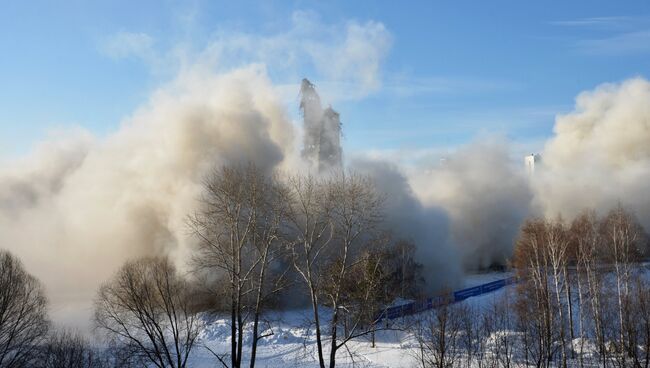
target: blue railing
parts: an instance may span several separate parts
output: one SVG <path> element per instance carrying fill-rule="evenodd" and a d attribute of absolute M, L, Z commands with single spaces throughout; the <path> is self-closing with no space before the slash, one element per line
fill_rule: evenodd
<path fill-rule="evenodd" d="M 390 320 L 410 315 L 439 307 L 443 305 L 456 303 L 472 297 L 493 292 L 506 286 L 517 282 L 517 277 L 511 277 L 456 291 L 454 292 L 426 299 L 427 300 L 413 302 L 397 306 L 387 308 L 377 316 L 377 321 L 381 320 L 385 318 Z"/>

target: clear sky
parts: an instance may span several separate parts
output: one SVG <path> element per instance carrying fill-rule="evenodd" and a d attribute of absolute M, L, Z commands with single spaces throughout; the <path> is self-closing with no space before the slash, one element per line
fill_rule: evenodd
<path fill-rule="evenodd" d="M 304 75 L 314 81 L 340 112 L 345 128 L 345 148 L 354 151 L 444 151 L 484 134 L 499 134 L 508 137 L 526 150 L 537 150 L 551 133 L 555 114 L 571 110 L 576 94 L 606 82 L 617 82 L 630 77 L 650 75 L 650 3 L 646 1 L 336 1 L 311 2 L 229 1 L 183 2 L 161 1 L 7 1 L 0 3 L 0 156 L 22 155 L 49 132 L 79 125 L 101 137 L 111 132 L 159 86 L 172 79 L 185 64 L 219 48 L 214 68 L 222 70 L 252 62 L 264 63 L 273 82 L 290 90 Z M 297 105 L 287 97 L 287 108 L 296 117 Z"/>

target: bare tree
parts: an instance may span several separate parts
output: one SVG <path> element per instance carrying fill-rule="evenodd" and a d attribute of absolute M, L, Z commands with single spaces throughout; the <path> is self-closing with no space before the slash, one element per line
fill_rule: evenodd
<path fill-rule="evenodd" d="M 520 352 L 523 356 L 522 364 L 525 368 L 529 366 L 534 362 L 536 362 L 538 367 L 540 364 L 540 360 L 534 358 L 539 355 L 535 348 L 537 347 L 535 343 L 538 332 L 537 329 L 538 325 L 535 318 L 530 318 L 530 308 L 533 304 L 529 298 L 524 295 L 522 296 L 521 290 L 516 290 L 518 291 L 515 302 L 513 306 L 515 314 L 515 322 L 518 330 L 521 334 L 521 341 Z"/>
<path fill-rule="evenodd" d="M 424 280 L 421 273 L 422 269 L 422 265 L 415 260 L 416 245 L 410 240 L 400 239 L 387 249 L 387 253 L 385 256 L 385 269 L 388 274 L 387 279 L 385 284 L 386 292 L 393 296 L 405 299 L 417 299 L 421 297 L 421 290 Z"/>
<path fill-rule="evenodd" d="M 553 296 L 548 276 L 551 268 L 551 264 L 547 248 L 547 222 L 541 219 L 527 220 L 523 226 L 515 247 L 514 264 L 522 281 L 519 287 L 519 306 L 517 310 L 525 318 L 531 322 L 525 332 L 532 333 L 529 354 L 537 367 L 548 367 L 553 359 L 554 327 L 555 321 L 552 308 Z"/>
<path fill-rule="evenodd" d="M 43 341 L 50 325 L 47 319 L 47 300 L 41 284 L 24 270 L 22 263 L 16 258 L 6 251 L 0 251 L 0 368 L 19 367 L 30 367 L 35 358 L 39 346 Z"/>
<path fill-rule="evenodd" d="M 81 334 L 67 330 L 57 331 L 50 335 L 43 347 L 42 357 L 39 362 L 34 366 L 37 368 L 108 368 L 109 364 L 108 360 L 102 353 L 91 346 L 90 344 Z"/>
<path fill-rule="evenodd" d="M 334 229 L 334 248 L 338 255 L 333 257 L 332 272 L 325 278 L 326 282 L 322 291 L 326 298 L 325 303 L 332 308 L 332 318 L 330 324 L 330 368 L 335 367 L 336 355 L 338 349 L 344 346 L 351 339 L 370 332 L 364 331 L 358 335 L 355 327 L 359 326 L 360 319 L 354 325 L 354 332 L 339 341 L 338 330 L 342 315 L 346 313 L 344 298 L 343 287 L 353 275 L 351 271 L 362 258 L 363 251 L 374 243 L 378 230 L 378 226 L 381 220 L 381 213 L 382 201 L 369 178 L 351 174 L 347 175 L 344 174 L 330 178 L 326 183 L 326 201 L 332 204 L 332 208 L 330 220 Z M 364 306 L 363 301 L 367 301 L 378 288 L 373 284 L 379 279 L 377 270 L 381 267 L 381 258 L 369 262 L 370 272 L 363 273 L 371 284 L 364 287 L 362 301 L 358 306 Z"/>
<path fill-rule="evenodd" d="M 200 210 L 188 219 L 190 228 L 199 241 L 193 260 L 198 271 L 224 275 L 228 295 L 231 327 L 231 340 L 230 353 L 221 354 L 214 352 L 216 357 L 225 367 L 230 354 L 230 368 L 240 367 L 242 363 L 245 324 L 252 318 L 253 336 L 251 344 L 250 367 L 255 365 L 257 346 L 260 340 L 269 334 L 260 334 L 260 318 L 269 299 L 285 285 L 285 272 L 278 268 L 285 253 L 279 236 L 286 212 L 286 195 L 284 187 L 275 176 L 266 174 L 250 163 L 247 167 L 234 166 L 217 169 L 206 179 Z"/>
<path fill-rule="evenodd" d="M 460 358 L 460 354 L 462 341 L 462 307 L 458 305 L 448 304 L 444 305 L 433 311 L 424 318 L 422 322 L 418 324 L 414 332 L 420 351 L 420 363 L 423 368 L 435 367 L 436 368 L 449 368 L 458 365 Z"/>
<path fill-rule="evenodd" d="M 320 367 L 325 368 L 321 322 L 320 303 L 322 277 L 326 268 L 329 249 L 334 235 L 333 225 L 330 219 L 331 205 L 325 199 L 323 183 L 312 176 L 296 176 L 288 179 L 288 191 L 286 201 L 289 206 L 285 239 L 292 254 L 292 265 L 306 286 L 308 292 L 314 320 L 318 358 Z"/>
<path fill-rule="evenodd" d="M 569 228 L 569 246 L 572 257 L 575 261 L 576 271 L 576 277 L 578 300 L 578 332 L 580 340 L 580 344 L 578 354 L 580 368 L 584 367 L 584 356 L 585 328 L 585 316 L 586 310 L 584 305 L 586 298 L 584 282 L 584 266 L 582 260 L 588 242 L 585 240 L 589 233 L 588 221 L 589 217 L 588 213 L 583 213 L 573 220 Z"/>
<path fill-rule="evenodd" d="M 563 298 L 565 289 L 568 288 L 566 277 L 566 272 L 568 260 L 568 256 L 567 252 L 569 243 L 566 228 L 561 218 L 554 221 L 547 221 L 545 225 L 545 249 L 548 255 L 550 267 L 551 278 L 553 285 L 552 291 L 555 297 L 554 300 L 554 310 L 557 311 L 558 317 L 557 329 L 559 333 L 559 338 L 562 366 L 566 368 L 568 357 L 567 353 L 566 326 L 565 304 L 567 300 Z"/>
<path fill-rule="evenodd" d="M 579 346 L 577 350 L 579 367 L 590 366 L 585 360 L 584 342 L 595 338 L 600 366 L 612 364 L 622 367 L 640 366 L 643 359 L 640 354 L 644 339 L 642 310 L 645 310 L 643 288 L 638 281 L 640 269 L 635 265 L 645 253 L 646 237 L 633 215 L 627 212 L 619 205 L 601 220 L 591 211 L 586 211 L 573 220 L 570 227 L 565 226 L 561 220 L 529 220 L 523 227 L 515 248 L 515 265 L 522 278 L 517 305 L 518 323 L 523 334 L 527 362 L 529 357 L 536 366 L 549 366 L 558 350 L 561 359 L 559 364 L 565 367 L 574 362 L 576 352 L 572 349 L 569 358 L 569 342 L 574 339 L 573 310 L 574 297 L 571 289 L 577 285 Z"/>
<path fill-rule="evenodd" d="M 462 331 L 459 341 L 459 346 L 464 353 L 467 368 L 474 366 L 482 367 L 481 351 L 482 347 L 481 342 L 483 338 L 481 325 L 480 326 L 481 318 L 480 311 L 475 307 L 468 305 L 461 305 L 459 308 L 459 320 Z"/>
<path fill-rule="evenodd" d="M 570 229 L 570 237 L 576 257 L 577 282 L 579 303 L 579 326 L 580 344 L 579 359 L 580 367 L 584 366 L 583 356 L 585 339 L 591 335 L 595 337 L 602 365 L 606 365 L 606 353 L 603 320 L 603 310 L 602 283 L 603 275 L 600 266 L 602 254 L 602 238 L 599 231 L 599 221 L 594 211 L 586 211 L 572 221 Z M 589 324 L 592 328 L 588 329 Z M 589 333 L 590 329 L 593 333 Z"/>
<path fill-rule="evenodd" d="M 616 279 L 616 295 L 618 311 L 619 348 L 621 353 L 622 364 L 625 365 L 625 356 L 632 354 L 631 349 L 636 348 L 627 343 L 627 339 L 625 334 L 627 325 L 634 322 L 629 320 L 630 313 L 629 312 L 630 289 L 632 268 L 632 263 L 638 260 L 643 252 L 641 248 L 642 231 L 640 226 L 632 215 L 625 211 L 620 205 L 609 213 L 603 221 L 602 226 L 602 231 L 605 241 L 608 260 L 613 263 Z"/>
<path fill-rule="evenodd" d="M 640 355 L 642 356 L 636 358 L 635 365 L 638 367 L 648 368 L 650 364 L 650 285 L 647 280 L 637 277 L 635 290 L 635 294 L 633 298 L 634 302 L 635 318 L 638 324 L 638 346 L 640 346 Z"/>
<path fill-rule="evenodd" d="M 341 339 L 338 332 L 339 326 L 344 319 L 345 310 L 343 288 L 351 276 L 354 265 L 359 261 L 359 257 L 375 237 L 379 230 L 378 226 L 381 220 L 382 200 L 376 191 L 373 184 L 368 178 L 354 174 L 339 174 L 326 179 L 317 179 L 313 177 L 295 177 L 289 180 L 289 196 L 287 200 L 289 204 L 287 241 L 292 252 L 293 267 L 308 290 L 312 308 L 316 333 L 318 357 L 321 368 L 325 368 L 326 364 L 323 351 L 322 326 L 320 307 L 324 305 L 332 309 L 332 316 L 329 322 L 330 346 L 328 366 L 335 367 L 337 351 L 346 345 L 349 340 L 358 334 L 351 334 Z M 370 330 L 365 330 L 362 334 L 370 333 Z"/>
<path fill-rule="evenodd" d="M 100 288 L 95 303 L 95 323 L 99 330 L 104 332 L 115 345 L 128 351 L 129 357 L 146 365 L 151 365 L 161 368 L 183 368 L 187 366 L 187 362 L 198 335 L 198 321 L 196 315 L 190 310 L 189 301 L 187 297 L 190 286 L 178 273 L 168 258 L 146 258 L 126 263 L 118 272 L 114 278 Z"/>
<path fill-rule="evenodd" d="M 507 290 L 493 302 L 488 312 L 494 320 L 494 325 L 497 332 L 492 336 L 493 348 L 493 352 L 500 367 L 509 368 L 513 365 L 516 357 L 516 353 L 515 349 L 521 345 L 517 339 L 518 335 L 514 330 L 515 323 L 515 319 L 513 315 L 513 307 L 510 294 Z"/>
<path fill-rule="evenodd" d="M 363 250 L 354 263 L 350 266 L 347 277 L 342 281 L 339 305 L 340 312 L 343 323 L 343 333 L 338 344 L 342 346 L 348 341 L 369 334 L 371 338 L 372 347 L 375 347 L 375 333 L 378 329 L 377 324 L 379 315 L 398 293 L 398 289 L 387 292 L 383 286 L 390 283 L 392 275 L 386 272 L 386 259 L 389 255 L 390 246 L 385 243 L 390 241 L 389 237 L 384 236 L 371 240 L 368 248 Z M 324 294 L 328 294 L 332 291 L 328 289 L 334 284 L 326 282 L 324 286 Z M 340 264 L 334 263 L 333 268 L 338 268 Z"/>

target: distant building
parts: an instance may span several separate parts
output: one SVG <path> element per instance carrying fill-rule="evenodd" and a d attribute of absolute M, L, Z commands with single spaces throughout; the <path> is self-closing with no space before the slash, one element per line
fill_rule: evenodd
<path fill-rule="evenodd" d="M 542 155 L 530 153 L 532 154 L 525 156 L 524 161 L 526 170 L 529 174 L 530 175 L 534 174 L 536 166 L 537 165 L 541 162 L 541 156 Z"/>

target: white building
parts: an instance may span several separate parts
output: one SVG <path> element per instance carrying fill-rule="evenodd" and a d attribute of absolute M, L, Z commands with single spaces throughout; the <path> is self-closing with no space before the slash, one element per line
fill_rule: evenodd
<path fill-rule="evenodd" d="M 525 156 L 524 161 L 526 169 L 526 170 L 530 176 L 531 175 L 535 172 L 535 166 L 541 162 L 541 156 L 542 155 L 530 153 L 532 154 Z"/>

